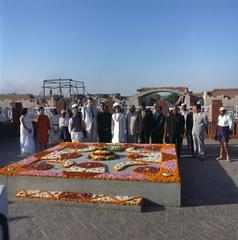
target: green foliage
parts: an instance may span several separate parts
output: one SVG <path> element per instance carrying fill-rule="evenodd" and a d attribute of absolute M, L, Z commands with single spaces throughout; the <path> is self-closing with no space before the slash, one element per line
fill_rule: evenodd
<path fill-rule="evenodd" d="M 179 98 L 179 95 L 175 93 L 172 93 L 167 96 L 167 100 L 170 102 L 168 103 L 175 104 Z"/>

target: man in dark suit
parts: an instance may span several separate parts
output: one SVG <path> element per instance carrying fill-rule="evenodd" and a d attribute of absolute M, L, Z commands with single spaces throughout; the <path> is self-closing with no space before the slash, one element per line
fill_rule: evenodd
<path fill-rule="evenodd" d="M 97 130 L 98 132 L 99 142 L 103 142 L 110 143 L 112 138 L 111 131 L 111 123 L 112 115 L 108 110 L 108 106 L 104 104 L 106 103 L 101 103 L 101 110 L 97 115 Z"/>
<path fill-rule="evenodd" d="M 140 143 L 149 143 L 150 139 L 152 126 L 153 116 L 152 112 L 148 109 L 146 109 L 146 107 L 145 103 L 143 103 L 140 105 L 140 109 L 138 113 L 139 123 L 139 129 Z"/>
<path fill-rule="evenodd" d="M 180 157 L 180 153 L 182 142 L 182 141 L 184 134 L 185 123 L 184 122 L 184 117 L 179 113 L 179 109 L 178 106 L 174 106 L 173 108 L 173 112 L 171 113 L 167 119 L 167 122 L 166 135 L 169 140 L 169 143 L 173 143 L 176 144 L 176 149 L 178 160 Z"/>
<path fill-rule="evenodd" d="M 193 113 L 191 110 L 187 115 L 185 126 L 187 128 L 185 129 L 188 142 L 188 146 L 191 151 L 193 157 L 194 153 L 193 138 L 192 134 L 193 122 Z"/>
<path fill-rule="evenodd" d="M 165 119 L 166 119 L 164 114 L 162 112 L 162 108 L 157 102 L 155 105 L 155 113 L 153 115 L 153 121 L 152 138 L 152 143 L 158 143 L 162 144 L 163 143 L 164 131 Z"/>

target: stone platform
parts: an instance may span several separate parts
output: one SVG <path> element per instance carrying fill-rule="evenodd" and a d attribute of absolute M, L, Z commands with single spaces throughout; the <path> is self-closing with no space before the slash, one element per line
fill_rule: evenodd
<path fill-rule="evenodd" d="M 86 179 L 72 178 L 48 176 L 21 176 L 17 174 L 13 175 L 4 175 L 0 174 L 0 184 L 7 185 L 9 200 L 16 201 L 15 194 L 23 189 L 36 189 L 52 191 L 63 191 L 88 192 L 96 194 L 126 195 L 133 196 L 141 196 L 148 202 L 166 206 L 181 206 L 181 189 L 180 182 L 141 181 L 133 180 L 128 181 L 126 180 Z M 126 153 L 119 153 L 119 158 L 115 160 L 100 161 L 107 165 L 108 171 L 110 174 L 112 171 L 112 166 L 122 161 L 125 161 Z M 81 157 L 74 159 L 74 161 L 78 163 L 88 161 L 87 157 L 88 153 L 83 153 Z M 133 168 L 138 166 L 133 166 L 128 168 L 123 172 L 129 174 Z M 55 171 L 62 171 L 61 167 L 57 164 L 55 164 Z M 153 166 L 156 164 L 149 164 Z M 170 147 L 174 149 L 174 146 Z M 18 162 L 19 165 L 22 162 Z M 16 165 L 10 165 L 11 167 Z"/>

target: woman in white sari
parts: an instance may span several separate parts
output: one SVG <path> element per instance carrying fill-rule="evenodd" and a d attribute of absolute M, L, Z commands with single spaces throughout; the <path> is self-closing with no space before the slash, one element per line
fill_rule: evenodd
<path fill-rule="evenodd" d="M 124 112 L 123 114 L 122 112 L 120 104 L 116 103 L 112 106 L 115 108 L 115 112 L 116 113 L 112 114 L 112 125 L 111 129 L 112 133 L 112 143 L 125 143 L 126 137 L 126 120 Z"/>
<path fill-rule="evenodd" d="M 23 108 L 21 117 L 20 118 L 20 142 L 21 154 L 24 155 L 33 154 L 35 151 L 35 145 L 34 141 L 33 136 L 34 135 L 32 122 L 27 113 L 28 112 L 27 108 Z"/>

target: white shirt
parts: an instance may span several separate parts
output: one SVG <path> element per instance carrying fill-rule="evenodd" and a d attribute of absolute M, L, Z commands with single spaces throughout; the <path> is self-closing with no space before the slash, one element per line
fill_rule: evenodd
<path fill-rule="evenodd" d="M 59 127 L 68 127 L 69 123 L 69 117 L 66 116 L 65 118 L 61 117 L 59 119 Z"/>
<path fill-rule="evenodd" d="M 230 131 L 231 130 L 233 126 L 233 124 L 232 120 L 228 114 L 224 114 L 226 115 L 221 116 L 223 115 L 219 115 L 217 121 L 217 125 L 223 127 L 229 126 Z"/>

